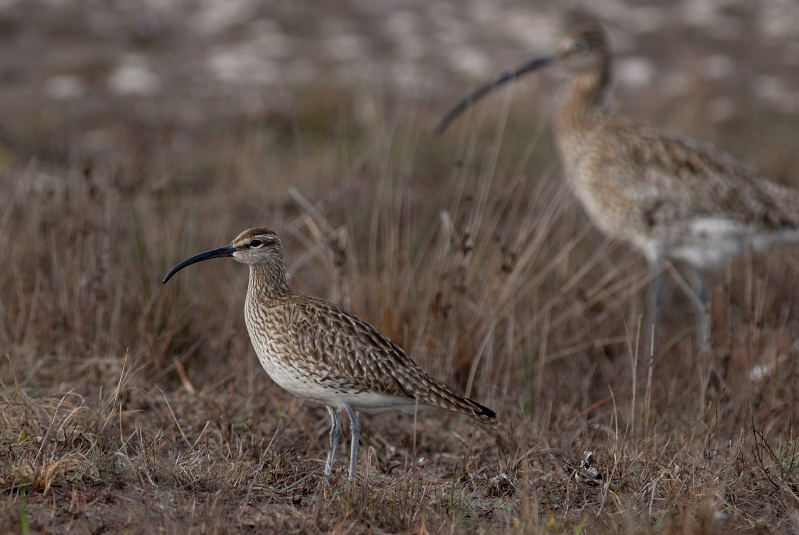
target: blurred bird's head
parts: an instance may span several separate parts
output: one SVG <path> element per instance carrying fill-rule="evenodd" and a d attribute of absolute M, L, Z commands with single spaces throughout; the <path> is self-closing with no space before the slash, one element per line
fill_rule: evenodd
<path fill-rule="evenodd" d="M 594 71 L 604 67 L 608 59 L 608 47 L 606 35 L 602 27 L 595 23 L 583 23 L 567 31 L 560 39 L 557 45 L 553 60 L 569 73 L 576 74 Z"/>
<path fill-rule="evenodd" d="M 605 75 L 609 73 L 609 48 L 605 32 L 599 24 L 589 19 L 580 19 L 572 23 L 559 40 L 553 53 L 535 58 L 514 69 L 505 72 L 494 80 L 478 88 L 449 110 L 436 125 L 435 132 L 441 135 L 451 122 L 476 102 L 508 82 L 514 81 L 529 73 L 551 65 L 558 64 L 569 74 L 576 75 L 595 73 Z"/>

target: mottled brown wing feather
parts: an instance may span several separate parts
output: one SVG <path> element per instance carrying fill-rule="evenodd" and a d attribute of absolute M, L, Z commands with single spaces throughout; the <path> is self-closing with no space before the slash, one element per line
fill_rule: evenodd
<path fill-rule="evenodd" d="M 407 355 L 404 350 L 367 322 L 327 301 L 309 296 L 298 296 L 289 304 L 290 330 L 297 346 L 303 351 L 306 357 L 325 364 L 332 369 L 337 371 L 357 388 L 365 391 L 407 397 L 429 405 L 463 413 L 485 423 L 493 423 L 496 417 L 493 411 L 453 391 L 445 384 L 429 375 L 411 359 Z"/>
<path fill-rule="evenodd" d="M 662 132 L 624 120 L 618 120 L 607 126 L 606 135 L 597 139 L 596 150 L 591 151 L 591 164 L 605 169 L 597 175 L 612 176 L 618 180 L 618 189 L 627 193 L 630 199 L 645 212 L 642 219 L 666 224 L 670 221 L 681 222 L 687 217 L 719 217 L 730 218 L 763 230 L 777 230 L 799 227 L 799 192 L 778 184 L 759 178 L 756 173 L 725 153 L 682 136 Z"/>

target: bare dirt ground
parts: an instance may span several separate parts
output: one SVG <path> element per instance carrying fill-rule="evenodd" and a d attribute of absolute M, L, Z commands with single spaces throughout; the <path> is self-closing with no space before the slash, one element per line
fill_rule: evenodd
<path fill-rule="evenodd" d="M 799 529 L 799 314 L 797 248 L 741 259 L 713 276 L 714 353 L 706 360 L 696 355 L 691 304 L 680 289 L 681 266 L 669 267 L 670 301 L 653 358 L 637 350 L 648 271 L 637 253 L 595 231 L 563 183 L 548 125 L 559 87 L 557 74 L 543 75 L 485 103 L 441 140 L 429 133 L 440 113 L 478 81 L 541 51 L 552 41 L 554 17 L 537 2 L 482 3 L 349 2 L 323 7 L 307 2 L 14 2 L 0 2 L 0 261 L 0 531 L 10 533 L 228 533 L 797 533 Z M 768 178 L 799 187 L 797 60 L 796 10 L 790 2 L 685 2 L 593 2 L 619 50 L 619 110 L 706 139 L 760 168 Z M 159 280 L 174 263 L 194 253 L 226 244 L 239 230 L 264 224 L 282 235 L 294 286 L 340 303 L 381 328 L 432 373 L 497 411 L 502 424 L 490 433 L 447 413 L 365 416 L 359 479 L 347 485 L 343 451 L 333 480 L 322 477 L 328 422 L 326 411 L 281 392 L 258 366 L 241 316 L 247 275 L 241 265 L 221 260 L 190 267 L 163 288 Z M 599 475 L 580 466 L 589 451 Z"/>

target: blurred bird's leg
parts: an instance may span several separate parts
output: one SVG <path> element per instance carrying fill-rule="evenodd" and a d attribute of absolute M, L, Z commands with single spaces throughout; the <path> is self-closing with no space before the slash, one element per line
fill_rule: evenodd
<path fill-rule="evenodd" d="M 645 356 L 654 355 L 655 339 L 655 334 L 660 320 L 665 294 L 665 281 L 662 264 L 662 256 L 656 253 L 650 261 L 650 268 L 653 274 L 651 285 L 649 291 L 649 301 L 645 337 L 647 343 Z"/>
<path fill-rule="evenodd" d="M 710 296 L 704 274 L 699 268 L 693 267 L 692 274 L 694 294 L 693 299 L 696 307 L 697 337 L 700 352 L 703 354 L 710 350 L 711 344 L 711 331 Z"/>
<path fill-rule="evenodd" d="M 356 463 L 358 451 L 361 428 L 361 424 L 357 415 L 350 405 L 345 405 L 345 409 L 349 417 L 351 425 L 351 449 L 350 456 L 349 473 L 348 477 L 350 480 L 354 477 L 356 469 Z"/>
<path fill-rule="evenodd" d="M 332 469 L 335 459 L 335 455 L 340 436 L 340 424 L 337 411 L 334 407 L 326 406 L 331 418 L 331 427 L 329 435 L 330 444 L 325 466 L 325 475 L 328 476 L 332 473 Z"/>

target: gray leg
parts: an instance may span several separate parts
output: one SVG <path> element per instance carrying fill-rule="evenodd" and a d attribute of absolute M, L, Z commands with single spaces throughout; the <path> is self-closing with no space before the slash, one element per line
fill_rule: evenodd
<path fill-rule="evenodd" d="M 662 265 L 661 257 L 658 255 L 650 262 L 650 266 L 653 273 L 653 277 L 650 289 L 648 313 L 648 320 L 646 323 L 647 330 L 645 334 L 645 339 L 648 343 L 647 348 L 647 355 L 653 354 L 655 345 L 655 332 L 658 326 L 660 320 L 666 288 Z"/>
<path fill-rule="evenodd" d="M 349 470 L 349 480 L 353 479 L 356 469 L 356 461 L 358 452 L 361 427 L 360 421 L 357 415 L 350 405 L 345 405 L 344 407 L 349 417 L 351 425 L 351 446 Z"/>
<path fill-rule="evenodd" d="M 337 410 L 329 406 L 327 408 L 331 418 L 331 428 L 329 434 L 330 443 L 325 466 L 325 475 L 329 476 L 332 472 L 332 468 L 334 463 L 336 451 L 340 436 L 340 425 Z"/>
<path fill-rule="evenodd" d="M 698 268 L 693 268 L 692 273 L 695 295 L 694 299 L 696 308 L 697 334 L 698 343 L 700 351 L 704 353 L 710 349 L 711 339 L 710 298 L 704 275 Z"/>

